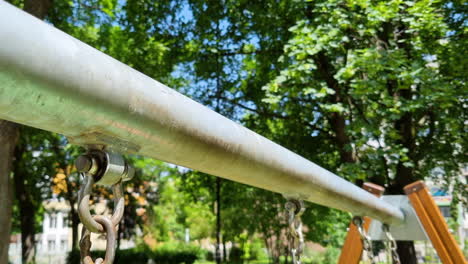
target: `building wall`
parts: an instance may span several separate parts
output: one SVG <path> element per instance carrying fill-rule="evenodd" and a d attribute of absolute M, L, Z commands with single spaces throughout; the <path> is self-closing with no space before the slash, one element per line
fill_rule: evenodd
<path fill-rule="evenodd" d="M 71 228 L 68 227 L 67 218 L 68 212 L 59 211 L 57 212 L 49 212 L 45 214 L 43 224 L 43 231 L 39 238 L 38 242 L 36 260 L 37 258 L 38 263 L 64 263 L 67 254 L 71 248 Z"/>

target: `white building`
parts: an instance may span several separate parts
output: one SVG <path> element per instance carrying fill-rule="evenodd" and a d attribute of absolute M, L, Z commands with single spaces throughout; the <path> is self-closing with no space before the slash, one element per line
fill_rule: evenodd
<path fill-rule="evenodd" d="M 70 208 L 66 202 L 53 200 L 45 203 L 44 205 L 46 212 L 44 216 L 42 234 L 40 234 L 38 238 L 36 259 L 38 263 L 47 263 L 54 264 L 65 263 L 65 261 L 67 254 L 71 248 L 72 244 L 72 231 L 70 226 L 69 228 L 68 217 Z"/>
<path fill-rule="evenodd" d="M 67 255 L 71 248 L 72 234 L 71 228 L 68 224 L 68 215 L 70 208 L 66 202 L 54 199 L 44 203 L 44 207 L 46 210 L 42 224 L 42 233 L 36 235 L 36 260 L 38 264 L 61 264 L 65 263 Z M 21 264 L 21 235 L 13 235 L 11 241 L 9 251 L 9 256 L 11 264 Z"/>

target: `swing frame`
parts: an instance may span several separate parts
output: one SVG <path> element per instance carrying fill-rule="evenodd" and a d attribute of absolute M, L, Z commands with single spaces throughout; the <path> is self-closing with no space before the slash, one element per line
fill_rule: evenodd
<path fill-rule="evenodd" d="M 382 200 L 329 171 L 179 93 L 42 21 L 5 2 L 0 0 L 0 84 L 0 118 L 64 135 L 73 143 L 85 146 L 105 146 L 121 153 L 136 153 L 207 173 L 216 176 L 325 206 L 349 212 L 359 216 L 367 216 L 366 227 L 372 218 L 390 225 L 397 225 L 404 222 L 405 216 L 400 208 Z M 436 206 L 422 183 L 416 183 L 405 189 L 420 219 L 444 262 L 457 264 L 466 263 Z M 350 237 L 342 252 L 359 252 L 354 228 L 350 225 Z"/>
<path fill-rule="evenodd" d="M 423 181 L 417 181 L 404 187 L 404 191 L 411 203 L 423 228 L 434 247 L 443 264 L 462 264 L 467 262 L 460 248 L 452 234 L 450 233 L 449 228 L 444 218 L 426 186 Z M 363 250 L 363 245 L 357 228 L 353 222 L 350 222 L 349 228 L 341 253 L 338 264 L 357 264 L 361 261 Z M 365 183 L 362 188 L 378 197 L 382 196 L 384 192 L 384 188 L 380 186 L 370 183 Z M 372 219 L 365 217 L 364 230 L 368 230 Z"/>

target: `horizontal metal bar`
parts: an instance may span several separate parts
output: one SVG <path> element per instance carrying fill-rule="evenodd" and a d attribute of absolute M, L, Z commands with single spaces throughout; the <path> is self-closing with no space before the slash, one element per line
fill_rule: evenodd
<path fill-rule="evenodd" d="M 123 151 L 137 153 L 211 174 L 217 176 L 319 204 L 347 211 L 357 215 L 366 215 L 390 224 L 400 223 L 404 218 L 402 211 L 300 156 L 284 148 L 156 81 L 43 22 L 0 0 L 0 118 L 63 134 L 78 144 L 104 144 Z"/>

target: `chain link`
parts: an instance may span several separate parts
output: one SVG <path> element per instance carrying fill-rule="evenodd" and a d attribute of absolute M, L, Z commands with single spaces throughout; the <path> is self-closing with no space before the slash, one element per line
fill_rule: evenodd
<path fill-rule="evenodd" d="M 80 241 L 81 260 L 82 264 L 112 264 L 114 260 L 116 247 L 117 229 L 119 223 L 123 216 L 124 210 L 124 201 L 122 181 L 120 181 L 112 186 L 114 205 L 114 211 L 111 217 L 99 215 L 92 216 L 89 207 L 89 202 L 94 181 L 93 175 L 82 173 L 84 180 L 79 192 L 78 203 L 78 212 L 80 219 L 83 224 L 82 237 Z M 91 232 L 98 233 L 105 233 L 107 242 L 105 259 L 98 258 L 94 263 L 90 255 L 91 242 L 90 237 Z"/>
<path fill-rule="evenodd" d="M 82 235 L 80 242 L 80 251 L 82 264 L 112 264 L 114 260 L 115 256 L 116 246 L 116 237 L 117 239 L 116 229 L 117 229 L 110 217 L 105 216 L 97 215 L 93 217 L 98 223 L 102 225 L 106 234 L 106 238 L 107 242 L 106 249 L 105 259 L 99 258 L 94 262 L 93 261 L 90 254 L 91 245 L 92 245 L 90 238 L 91 233 L 87 228 L 83 226 Z"/>
<path fill-rule="evenodd" d="M 302 231 L 302 225 L 301 216 L 305 210 L 304 203 L 300 200 L 291 199 L 285 204 L 285 208 L 287 213 L 289 229 L 289 247 L 291 252 L 293 264 L 301 264 L 301 255 L 304 249 L 304 239 Z"/>
<path fill-rule="evenodd" d="M 364 227 L 364 220 L 361 216 L 357 216 L 353 218 L 353 222 L 355 226 L 356 226 L 361 238 L 361 240 L 363 244 L 363 249 L 366 253 L 367 254 L 367 258 L 369 259 L 371 264 L 375 264 L 375 263 L 372 246 L 372 242 L 370 237 L 367 233 Z"/>
<path fill-rule="evenodd" d="M 401 264 L 401 263 L 397 250 L 397 244 L 395 240 L 390 232 L 390 229 L 388 225 L 386 224 L 382 225 L 383 231 L 388 241 L 388 243 L 387 245 L 390 250 L 391 256 L 393 263 L 394 264 Z"/>

